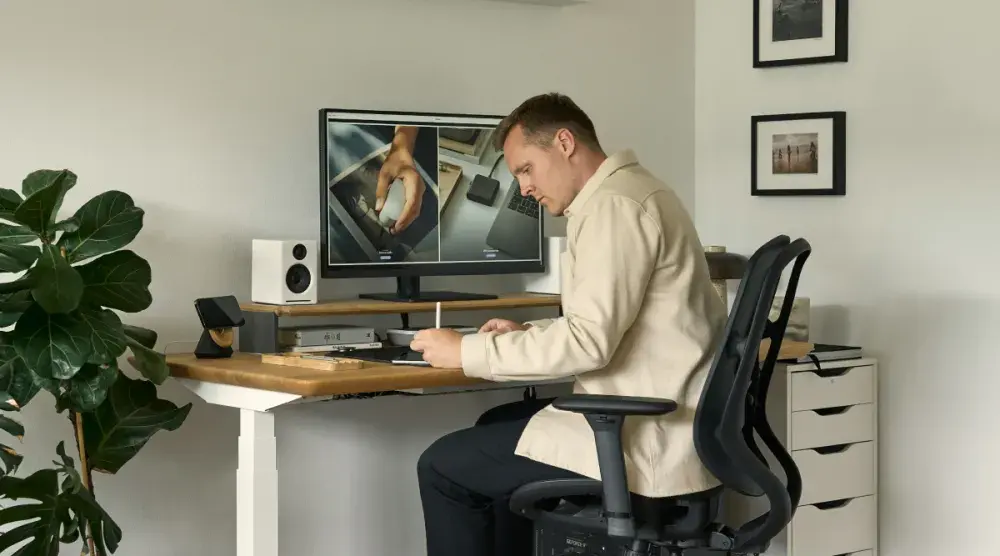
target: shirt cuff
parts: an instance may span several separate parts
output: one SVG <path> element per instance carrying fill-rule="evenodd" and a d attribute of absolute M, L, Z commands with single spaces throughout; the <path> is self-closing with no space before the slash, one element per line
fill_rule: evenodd
<path fill-rule="evenodd" d="M 543 329 L 549 326 L 554 323 L 556 319 L 550 318 L 543 318 L 522 323 L 523 325 Z"/>
<path fill-rule="evenodd" d="M 461 354 L 463 371 L 466 376 L 490 380 L 493 378 L 488 359 L 487 352 L 487 342 L 489 338 L 489 334 L 476 333 L 478 334 L 467 334 L 462 337 L 461 348 Z"/>

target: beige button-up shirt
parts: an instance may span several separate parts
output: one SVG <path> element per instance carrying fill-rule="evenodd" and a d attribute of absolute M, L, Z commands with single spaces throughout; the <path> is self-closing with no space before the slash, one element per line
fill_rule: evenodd
<path fill-rule="evenodd" d="M 567 249 L 561 257 L 563 318 L 534 321 L 528 331 L 466 335 L 462 341 L 462 362 L 466 375 L 497 381 L 575 376 L 574 392 L 666 398 L 678 402 L 678 410 L 665 416 L 626 418 L 623 434 L 626 468 L 630 491 L 650 497 L 667 497 L 705 490 L 719 484 L 698 459 L 693 440 L 693 417 L 714 352 L 721 340 L 727 316 L 726 306 L 712 286 L 704 251 L 690 217 L 672 190 L 642 167 L 629 149 L 608 157 L 567 209 Z M 514 453 L 599 480 L 600 475 L 593 433 L 584 416 L 547 406 L 528 422 Z"/>

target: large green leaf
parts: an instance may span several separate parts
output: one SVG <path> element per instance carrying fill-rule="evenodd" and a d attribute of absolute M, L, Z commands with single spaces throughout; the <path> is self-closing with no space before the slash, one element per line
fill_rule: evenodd
<path fill-rule="evenodd" d="M 11 397 L 19 407 L 25 407 L 34 397 L 40 389 L 40 385 L 35 381 L 33 375 L 9 340 L 8 333 L 0 333 L 0 384 L 0 390 Z"/>
<path fill-rule="evenodd" d="M 134 356 L 134 366 L 142 375 L 154 383 L 158 385 L 162 384 L 169 376 L 169 368 L 166 363 L 165 355 L 148 348 L 130 337 L 128 339 L 128 346 L 131 350 Z"/>
<path fill-rule="evenodd" d="M 22 455 L 2 441 L 0 441 L 0 478 L 7 474 L 14 473 L 23 461 L 23 455 Z M 23 425 L 7 416 L 0 414 L 0 428 L 16 438 L 19 442 L 25 433 Z M 0 391 L 0 410 L 11 412 L 19 411 L 20 407 L 16 400 L 12 396 L 6 392 Z"/>
<path fill-rule="evenodd" d="M 91 307 L 86 307 L 79 310 L 76 315 L 90 329 L 90 337 L 89 342 L 92 348 L 88 362 L 97 365 L 112 363 L 125 352 L 127 339 L 124 333 L 122 322 L 115 312 L 110 310 Z"/>
<path fill-rule="evenodd" d="M 11 220 L 16 209 L 23 201 L 23 199 L 19 193 L 13 190 L 4 188 L 0 188 L 0 218 Z"/>
<path fill-rule="evenodd" d="M 28 369 L 43 379 L 68 379 L 73 377 L 88 360 L 92 348 L 90 344 L 91 329 L 76 316 L 68 314 L 49 314 L 37 304 L 33 304 L 19 319 L 11 335 L 11 340 L 17 352 L 23 359 Z"/>
<path fill-rule="evenodd" d="M 147 261 L 130 250 L 122 250 L 102 256 L 86 264 L 75 267 L 82 277 L 84 284 L 84 299 L 87 303 L 134 313 L 142 311 L 149 307 L 152 302 L 152 297 L 148 288 L 151 282 L 151 270 Z"/>
<path fill-rule="evenodd" d="M 36 246 L 0 243 L 0 273 L 18 273 L 29 269 L 39 258 L 41 250 Z"/>
<path fill-rule="evenodd" d="M 57 412 L 67 408 L 75 411 L 84 413 L 94 410 L 105 400 L 109 390 L 120 374 L 116 364 L 108 365 L 100 365 L 86 364 L 81 369 L 71 380 L 64 382 L 66 388 L 57 402 Z"/>
<path fill-rule="evenodd" d="M 24 425 L 10 418 L 0 414 L 0 430 L 5 431 L 20 440 L 22 439 L 25 433 Z M 0 396 L 4 396 L 9 399 L 13 399 L 4 393 L 0 393 Z"/>
<path fill-rule="evenodd" d="M 101 553 L 116 551 L 122 538 L 122 530 L 117 524 L 95 500 L 90 492 L 84 489 L 60 489 L 59 472 L 54 469 L 42 469 L 25 478 L 7 476 L 0 478 L 0 496 L 12 500 L 23 500 L 32 502 L 8 506 L 0 510 L 0 527 L 13 526 L 0 535 L 0 553 L 29 539 L 31 540 L 14 554 L 18 556 L 58 556 L 61 543 L 75 542 L 81 536 L 82 530 L 89 524 L 95 545 Z"/>
<path fill-rule="evenodd" d="M 67 170 L 62 170 L 43 187 L 39 188 L 35 185 L 30 188 L 32 192 L 16 210 L 13 216 L 14 220 L 26 226 L 43 237 L 49 236 L 57 212 L 61 205 L 66 193 L 76 183 L 76 176 Z"/>
<path fill-rule="evenodd" d="M 5 328 L 15 324 L 25 310 L 32 304 L 32 300 L 30 290 L 22 290 L 13 292 L 0 294 L 0 327 Z"/>
<path fill-rule="evenodd" d="M 32 299 L 30 290 L 23 290 L 9 293 L 0 294 L 0 312 L 5 313 L 22 313 L 29 308 L 32 303 Z"/>
<path fill-rule="evenodd" d="M 70 218 L 57 223 L 53 226 L 52 231 L 67 232 L 74 232 L 78 230 L 80 226 L 78 221 L 74 218 Z"/>
<path fill-rule="evenodd" d="M 4 224 L 0 224 L 0 243 L 11 244 L 22 244 L 31 242 L 39 239 L 37 234 L 28 228 L 24 226 Z"/>
<path fill-rule="evenodd" d="M 116 474 L 124 464 L 131 460 L 155 433 L 161 430 L 175 431 L 186 418 L 192 406 L 190 402 L 181 408 L 169 401 L 158 398 L 156 388 L 153 383 L 140 379 L 132 379 L 120 373 L 106 399 L 94 412 L 84 414 L 84 431 L 86 452 L 93 470 Z"/>
<path fill-rule="evenodd" d="M 37 265 L 31 269 L 30 276 L 33 282 L 32 295 L 35 301 L 50 313 L 68 313 L 76 309 L 80 302 L 83 295 L 83 279 L 75 268 L 71 266 L 67 260 L 61 256 L 59 248 L 50 244 L 43 246 L 42 253 Z"/>
<path fill-rule="evenodd" d="M 126 324 L 124 327 L 124 331 L 127 336 L 147 348 L 152 349 L 155 347 L 157 340 L 157 333 L 152 330 L 136 326 Z"/>
<path fill-rule="evenodd" d="M 96 196 L 86 203 L 74 214 L 73 219 L 80 225 L 76 231 L 64 234 L 59 240 L 58 245 L 66 249 L 68 259 L 72 262 L 78 262 L 99 255 L 112 252 L 129 244 L 143 227 L 144 210 L 135 206 L 132 198 L 126 193 L 119 191 L 109 191 Z"/>
<path fill-rule="evenodd" d="M 67 183 L 67 190 L 75 185 L 77 181 L 76 174 L 68 170 L 42 169 L 29 173 L 22 182 L 22 192 L 25 197 L 29 197 L 36 192 L 46 188 L 57 182 L 59 179 L 65 179 Z"/>
<path fill-rule="evenodd" d="M 31 288 L 33 284 L 33 282 L 30 276 L 26 275 L 10 282 L 0 283 L 0 294 L 7 294 L 27 290 Z"/>

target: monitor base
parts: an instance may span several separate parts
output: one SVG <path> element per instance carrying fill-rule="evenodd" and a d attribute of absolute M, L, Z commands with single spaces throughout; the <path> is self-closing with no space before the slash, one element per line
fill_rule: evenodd
<path fill-rule="evenodd" d="M 438 302 L 492 300 L 499 297 L 494 294 L 487 294 L 446 291 L 437 291 L 421 292 L 420 287 L 420 276 L 407 276 L 405 277 L 397 277 L 397 291 L 393 293 L 371 293 L 359 294 L 359 298 L 391 302 Z"/>

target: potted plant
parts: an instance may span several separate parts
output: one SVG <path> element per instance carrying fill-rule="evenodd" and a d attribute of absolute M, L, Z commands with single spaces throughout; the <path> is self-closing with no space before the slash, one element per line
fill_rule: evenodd
<path fill-rule="evenodd" d="M 15 276 L 0 285 L 0 335 L 0 428 L 19 440 L 26 431 L 11 415 L 30 403 L 42 389 L 53 395 L 55 411 L 65 414 L 74 433 L 79 467 L 59 442 L 53 467 L 39 470 L 23 478 L 13 475 L 24 458 L 15 450 L 15 441 L 0 434 L 0 529 L 0 552 L 25 542 L 18 555 L 56 555 L 62 543 L 84 542 L 84 553 L 95 555 L 116 552 L 123 531 L 95 500 L 93 472 L 116 473 L 160 430 L 176 430 L 185 420 L 192 405 L 179 406 L 157 397 L 157 388 L 169 375 L 164 355 L 153 350 L 158 337 L 154 331 L 123 323 L 119 313 L 135 314 L 151 306 L 151 270 L 147 261 L 126 247 L 142 229 L 144 213 L 127 193 L 112 190 L 99 194 L 81 206 L 69 219 L 57 219 L 65 197 L 78 180 L 70 170 L 37 170 L 24 178 L 20 192 L 0 188 L 0 272 Z M 126 356 L 141 376 L 133 378 L 123 373 L 120 366 Z"/>

